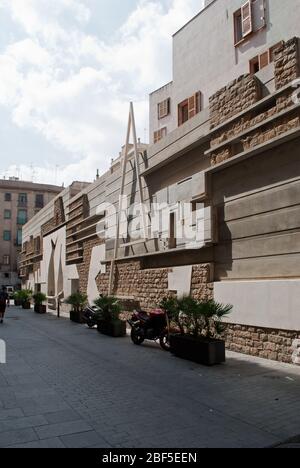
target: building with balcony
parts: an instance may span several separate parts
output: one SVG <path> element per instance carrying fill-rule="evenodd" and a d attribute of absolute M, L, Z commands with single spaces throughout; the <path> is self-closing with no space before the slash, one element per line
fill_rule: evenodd
<path fill-rule="evenodd" d="M 65 211 L 60 234 L 56 228 L 45 230 L 46 217 L 52 227 L 57 211 L 54 204 L 45 218 L 35 217 L 24 229 L 25 244 L 39 236 L 43 237 L 44 252 L 35 272 L 27 272 L 23 284 L 40 285 L 55 295 L 63 288 L 65 295 L 72 290 L 79 289 L 87 293 L 91 302 L 99 294 L 112 292 L 127 303 L 137 301 L 144 310 L 154 308 L 163 297 L 174 294 L 191 294 L 200 299 L 211 298 L 234 305 L 226 334 L 227 347 L 233 350 L 280 361 L 297 362 L 299 358 L 300 320 L 299 316 L 300 294 L 300 94 L 298 88 L 300 80 L 300 3 L 296 0 L 289 0 L 283 10 L 281 0 L 208 0 L 204 9 L 174 36 L 173 81 L 150 95 L 150 146 L 139 144 L 138 169 L 132 152 L 123 174 L 122 157 L 113 162 L 110 171 L 73 198 L 59 204 Z M 112 205 L 117 211 L 121 186 L 128 207 L 115 215 Z M 117 244 L 111 232 L 116 225 L 122 226 Z M 137 206 L 142 199 L 145 204 L 143 216 Z"/>
<path fill-rule="evenodd" d="M 63 188 L 51 185 L 37 184 L 29 182 L 21 181 L 16 178 L 10 179 L 0 180 L 0 224 L 1 228 L 0 237 L 0 289 L 3 286 L 9 286 L 20 287 L 21 283 L 18 273 L 18 258 L 20 254 L 22 245 L 22 230 L 23 226 L 57 195 Z"/>

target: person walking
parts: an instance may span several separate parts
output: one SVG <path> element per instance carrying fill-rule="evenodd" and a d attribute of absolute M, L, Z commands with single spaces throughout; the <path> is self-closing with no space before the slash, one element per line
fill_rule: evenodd
<path fill-rule="evenodd" d="M 6 310 L 6 307 L 9 307 L 10 305 L 9 295 L 8 295 L 6 287 L 4 287 L 3 287 L 1 292 L 0 290 L 0 323 L 3 324 L 3 321 Z"/>

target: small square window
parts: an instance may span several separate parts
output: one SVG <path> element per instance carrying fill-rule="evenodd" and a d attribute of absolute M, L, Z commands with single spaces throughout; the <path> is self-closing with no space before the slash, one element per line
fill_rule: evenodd
<path fill-rule="evenodd" d="M 3 240 L 6 241 L 11 241 L 11 231 L 4 231 L 3 234 Z"/>
<path fill-rule="evenodd" d="M 3 265 L 7 266 L 10 265 L 10 256 L 8 255 L 4 255 L 3 258 Z"/>
<path fill-rule="evenodd" d="M 25 193 L 20 193 L 19 196 L 18 200 L 19 204 L 19 206 L 26 206 L 27 204 L 27 194 Z"/>
<path fill-rule="evenodd" d="M 5 202 L 11 202 L 12 198 L 11 193 L 5 193 Z"/>
<path fill-rule="evenodd" d="M 4 210 L 4 219 L 9 220 L 11 219 L 11 210 Z"/>
<path fill-rule="evenodd" d="M 44 207 L 44 195 L 42 194 L 37 194 L 36 197 L 35 206 L 36 208 L 40 208 L 40 209 Z"/>

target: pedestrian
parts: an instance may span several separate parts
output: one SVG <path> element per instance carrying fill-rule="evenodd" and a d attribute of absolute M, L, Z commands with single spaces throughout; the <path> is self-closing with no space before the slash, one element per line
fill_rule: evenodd
<path fill-rule="evenodd" d="M 3 324 L 4 314 L 5 316 L 6 307 L 9 307 L 10 305 L 9 295 L 8 295 L 6 287 L 3 287 L 1 292 L 0 293 L 0 323 Z"/>

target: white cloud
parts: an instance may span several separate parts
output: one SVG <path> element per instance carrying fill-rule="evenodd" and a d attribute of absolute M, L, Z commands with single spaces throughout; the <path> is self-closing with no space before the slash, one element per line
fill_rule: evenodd
<path fill-rule="evenodd" d="M 59 181 L 69 183 L 74 179 L 92 179 L 97 168 L 106 169 L 112 157 L 116 156 L 124 141 L 129 101 L 135 100 L 139 135 L 144 139 L 145 130 L 148 126 L 148 93 L 171 79 L 171 35 L 201 8 L 202 0 L 165 0 L 165 2 L 142 0 L 119 31 L 114 36 L 114 40 L 101 41 L 98 37 L 85 33 L 91 13 L 88 0 L 51 0 L 51 9 L 48 0 L 0 0 L 0 6 L 9 11 L 15 23 L 22 27 L 24 38 L 6 45 L 0 56 L 0 104 L 9 107 L 14 125 L 37 132 L 58 149 L 65 151 L 66 157 L 61 164 Z M 37 170 L 39 180 L 54 182 L 53 170 L 44 161 Z M 24 178 L 30 174 L 30 168 L 25 165 L 20 169 Z"/>

